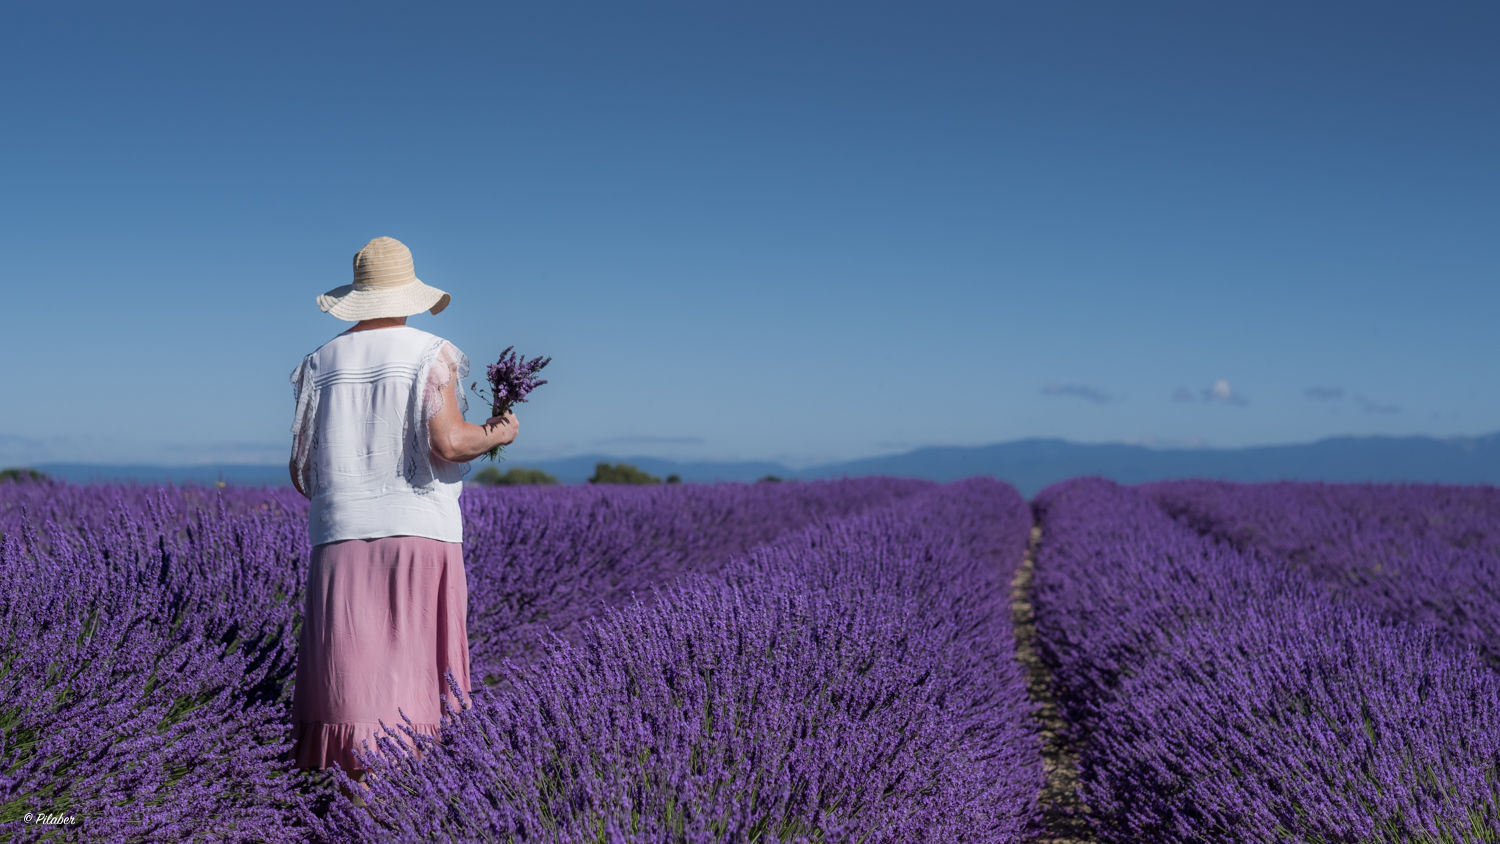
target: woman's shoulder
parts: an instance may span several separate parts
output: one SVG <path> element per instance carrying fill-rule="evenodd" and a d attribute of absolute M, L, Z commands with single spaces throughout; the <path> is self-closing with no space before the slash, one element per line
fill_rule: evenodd
<path fill-rule="evenodd" d="M 292 380 L 296 382 L 306 377 L 315 376 L 320 369 L 327 367 L 333 348 L 345 334 L 341 334 L 322 344 L 301 358 L 292 373 Z"/>
<path fill-rule="evenodd" d="M 291 374 L 291 381 L 295 384 L 300 382 L 316 369 L 316 362 L 317 356 L 322 347 L 303 356 L 294 368 Z"/>
<path fill-rule="evenodd" d="M 323 357 L 348 353 L 359 354 L 368 350 L 385 349 L 423 349 L 445 341 L 433 334 L 407 326 L 394 327 L 346 333 L 337 336 L 320 347 L 312 354 Z"/>
<path fill-rule="evenodd" d="M 428 360 L 439 356 L 447 349 L 457 350 L 445 339 L 419 329 L 404 326 L 343 334 L 324 344 L 304 359 L 304 364 L 309 372 L 318 373 L 351 368 L 359 369 L 399 362 L 420 366 Z"/>
<path fill-rule="evenodd" d="M 403 327 L 411 338 L 415 339 L 417 343 L 425 348 L 440 345 L 448 342 L 443 338 L 429 332 L 408 326 Z"/>
<path fill-rule="evenodd" d="M 463 354 L 451 341 L 431 333 L 411 328 L 410 335 L 415 347 L 424 359 L 440 357 L 451 358 L 464 358 Z"/>

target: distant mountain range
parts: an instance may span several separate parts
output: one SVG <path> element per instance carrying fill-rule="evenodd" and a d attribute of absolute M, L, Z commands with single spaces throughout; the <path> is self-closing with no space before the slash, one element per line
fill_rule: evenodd
<path fill-rule="evenodd" d="M 659 458 L 597 455 L 528 462 L 525 466 L 543 469 L 566 483 L 582 483 L 591 475 L 597 462 L 627 462 L 661 478 L 674 473 L 687 482 L 754 481 L 771 474 L 785 480 L 884 475 L 927 479 L 945 482 L 983 474 L 1008 481 L 1029 497 L 1051 483 L 1075 476 L 1098 475 L 1129 484 L 1176 478 L 1199 477 L 1253 482 L 1283 480 L 1438 482 L 1456 484 L 1500 484 L 1500 432 L 1472 438 L 1390 437 L 1336 437 L 1308 444 L 1227 449 L 1161 450 L 1126 444 L 1077 444 L 1058 439 L 1029 439 L 985 446 L 924 448 L 902 454 L 843 462 L 796 470 L 769 461 L 680 463 Z M 241 485 L 288 484 L 285 466 L 233 465 L 180 467 L 53 463 L 34 467 L 52 476 L 70 481 L 223 482 Z"/>
<path fill-rule="evenodd" d="M 1190 477 L 1256 482 L 1282 480 L 1439 482 L 1457 484 L 1500 484 L 1500 436 L 1500 432 L 1476 438 L 1437 439 L 1428 437 L 1336 437 L 1308 444 L 1223 449 L 1161 450 L 1126 444 L 1084 445 L 1053 439 L 1031 439 L 980 447 L 927 448 L 900 455 L 854 461 L 806 470 L 799 476 L 810 478 L 879 474 L 947 481 L 978 474 L 1004 478 L 1029 497 L 1050 484 L 1073 476 L 1100 475 L 1126 484 Z"/>

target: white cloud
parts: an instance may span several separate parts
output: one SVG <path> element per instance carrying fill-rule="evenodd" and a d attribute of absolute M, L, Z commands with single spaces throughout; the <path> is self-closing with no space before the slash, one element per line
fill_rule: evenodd
<path fill-rule="evenodd" d="M 1214 401 L 1234 405 L 1244 405 L 1248 402 L 1243 396 L 1233 390 L 1229 382 L 1225 379 L 1218 379 L 1210 386 L 1204 390 L 1205 400 Z"/>
<path fill-rule="evenodd" d="M 1225 379 L 1219 379 L 1197 393 L 1185 387 L 1179 388 L 1173 395 L 1174 401 L 1185 402 L 1196 401 L 1200 393 L 1204 402 L 1216 402 L 1239 406 L 1243 406 L 1248 403 L 1247 399 L 1233 389 L 1229 381 Z"/>

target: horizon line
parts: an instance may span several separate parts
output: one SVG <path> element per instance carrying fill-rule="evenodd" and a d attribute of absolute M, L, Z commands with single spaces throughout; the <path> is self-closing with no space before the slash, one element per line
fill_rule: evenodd
<path fill-rule="evenodd" d="M 1335 435 L 1307 441 L 1234 446 L 1192 445 L 1157 445 L 1147 442 L 1123 440 L 1093 441 L 1070 440 L 1062 437 L 1033 436 L 969 445 L 943 444 L 923 445 L 901 451 L 882 452 L 865 456 L 808 464 L 797 471 L 869 460 L 885 459 L 935 449 L 979 449 L 1037 441 L 1056 442 L 1078 446 L 1123 446 L 1159 452 L 1223 452 L 1270 448 L 1308 446 L 1336 440 L 1423 439 L 1444 443 L 1470 441 L 1500 436 L 1500 430 L 1481 434 L 1443 437 L 1426 434 L 1355 434 Z M 188 463 L 151 462 L 118 462 L 45 460 L 27 464 L 0 465 L 0 469 L 37 469 L 49 466 L 192 469 L 225 467 L 248 468 L 273 468 L 283 465 L 279 462 L 256 463 L 244 462 L 203 461 Z M 571 455 L 538 458 L 528 463 L 548 463 L 580 459 L 607 458 L 613 460 L 656 460 L 677 464 L 721 465 L 728 464 L 765 463 L 792 469 L 788 464 L 773 458 L 714 459 L 702 460 L 682 459 L 643 454 L 625 454 L 598 452 L 585 452 Z"/>

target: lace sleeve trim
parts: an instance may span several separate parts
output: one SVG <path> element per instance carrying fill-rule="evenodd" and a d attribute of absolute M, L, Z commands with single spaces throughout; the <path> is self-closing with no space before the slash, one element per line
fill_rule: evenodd
<path fill-rule="evenodd" d="M 426 421 L 442 409 L 445 401 L 444 388 L 448 386 L 456 369 L 458 379 L 466 378 L 470 369 L 470 362 L 454 345 L 445 340 L 438 347 L 434 359 L 426 366 L 427 372 L 424 381 L 422 402 Z M 466 414 L 468 410 L 466 393 L 460 384 L 454 384 L 455 392 L 461 414 Z"/>
<path fill-rule="evenodd" d="M 449 341 L 438 339 L 424 352 L 419 365 L 408 416 L 408 446 L 404 469 L 405 478 L 415 491 L 425 494 L 433 489 L 439 474 L 450 474 L 454 465 L 431 454 L 429 422 L 432 417 L 443 408 L 445 401 L 445 388 L 452 382 L 461 416 L 467 413 L 468 403 L 461 381 L 470 371 L 470 360 Z M 467 463 L 459 474 L 467 474 Z"/>

